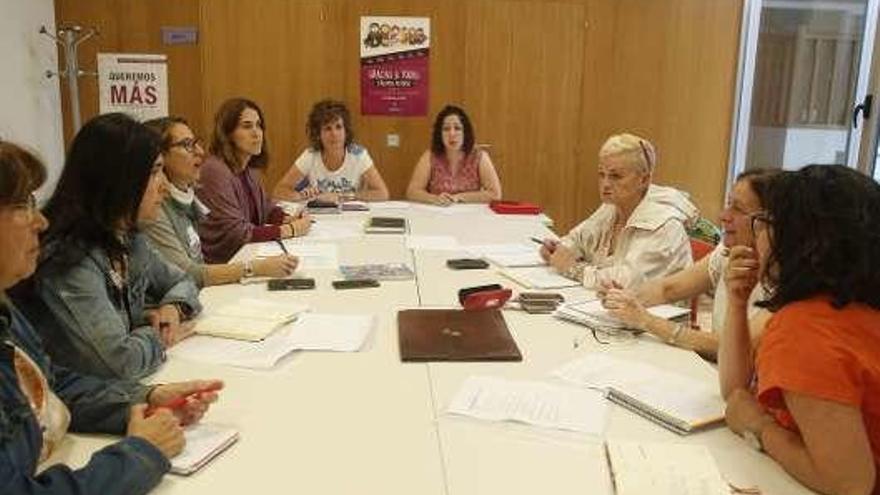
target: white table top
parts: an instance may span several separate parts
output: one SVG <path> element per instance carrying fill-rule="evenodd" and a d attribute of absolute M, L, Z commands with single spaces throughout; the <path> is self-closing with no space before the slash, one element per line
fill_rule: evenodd
<path fill-rule="evenodd" d="M 458 288 L 489 283 L 525 290 L 494 269 L 454 271 L 445 266 L 446 259 L 464 256 L 464 251 L 413 251 L 406 249 L 404 235 L 382 234 L 327 241 L 338 245 L 340 264 L 406 262 L 415 268 L 416 281 L 383 281 L 380 288 L 340 291 L 332 289 L 329 282 L 342 277 L 336 270 L 314 270 L 300 275 L 316 278 L 317 288 L 312 291 L 267 292 L 265 284 L 220 286 L 203 290 L 202 299 L 207 308 L 240 297 L 268 297 L 308 303 L 315 311 L 339 313 L 369 313 L 377 316 L 377 325 L 365 348 L 356 353 L 298 352 L 286 357 L 269 372 L 177 360 L 167 362 L 152 380 L 162 382 L 208 377 L 224 379 L 227 387 L 204 421 L 235 426 L 241 433 L 240 442 L 190 477 L 166 476 L 155 493 L 236 494 L 278 488 L 305 493 L 434 494 L 461 495 L 488 493 L 533 494 L 538 492 L 612 494 L 601 438 L 510 423 L 490 423 L 445 414 L 447 404 L 467 377 L 478 374 L 534 380 L 547 378 L 548 372 L 583 353 L 599 351 L 622 355 L 713 383 L 717 380 L 713 367 L 691 353 L 642 337 L 602 345 L 594 341 L 585 328 L 543 315 L 529 315 L 517 310 L 505 310 L 505 318 L 523 354 L 522 363 L 401 363 L 398 354 L 396 319 L 397 309 L 424 306 L 456 306 Z M 722 427 L 682 437 L 612 404 L 605 436 L 648 441 L 691 442 L 708 445 L 726 479 L 740 486 L 758 485 L 766 494 L 812 493 L 788 476 L 773 460 L 750 449 L 741 439 Z M 420 206 L 372 211 L 376 216 L 407 216 L 411 235 L 452 235 L 463 245 L 522 241 L 551 234 L 542 218 L 497 216 L 481 205 L 445 210 Z M 106 436 L 71 434 L 51 460 L 82 466 L 94 450 L 114 440 Z M 315 216 L 317 222 L 348 222 L 368 218 L 366 213 Z M 586 290 L 575 288 L 562 291 L 569 300 L 590 296 Z M 247 245 L 237 256 L 252 257 L 256 248 Z"/>

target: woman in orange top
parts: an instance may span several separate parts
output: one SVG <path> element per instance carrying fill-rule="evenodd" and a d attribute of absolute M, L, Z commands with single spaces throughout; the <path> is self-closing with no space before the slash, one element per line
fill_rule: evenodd
<path fill-rule="evenodd" d="M 735 432 L 741 434 L 755 447 L 766 452 L 799 481 L 818 492 L 832 494 L 880 494 L 876 472 L 880 461 L 880 232 L 880 185 L 855 171 L 841 166 L 809 166 L 799 171 L 783 173 L 771 181 L 764 211 L 751 215 L 756 247 L 734 246 L 727 272 L 730 325 L 722 336 L 719 360 L 722 392 L 727 401 L 727 424 Z M 765 301 L 758 303 L 773 312 L 753 360 L 746 319 L 747 297 L 759 278 L 769 290 Z M 757 379 L 755 387 L 751 387 L 753 372 Z"/>

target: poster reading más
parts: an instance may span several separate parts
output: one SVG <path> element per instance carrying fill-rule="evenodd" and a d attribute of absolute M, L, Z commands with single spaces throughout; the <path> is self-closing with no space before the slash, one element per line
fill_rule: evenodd
<path fill-rule="evenodd" d="M 167 59 L 165 55 L 125 54 L 116 54 L 98 53 L 99 113 L 121 112 L 126 113 L 142 121 L 168 115 Z"/>
<path fill-rule="evenodd" d="M 367 115 L 422 116 L 427 115 L 429 90 L 429 63 L 430 19 L 421 17 L 376 17 L 367 16 L 361 17 L 360 36 L 361 80 L 361 113 Z"/>

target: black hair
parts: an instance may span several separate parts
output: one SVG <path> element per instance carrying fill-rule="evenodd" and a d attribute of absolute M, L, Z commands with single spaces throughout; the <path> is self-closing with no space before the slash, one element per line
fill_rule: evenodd
<path fill-rule="evenodd" d="M 442 137 L 443 123 L 446 118 L 451 115 L 457 115 L 462 123 L 463 131 L 463 137 L 462 150 L 466 155 L 471 153 L 475 144 L 475 138 L 472 124 L 468 116 L 462 108 L 452 105 L 446 105 L 437 115 L 433 125 L 431 147 L 432 153 L 436 156 L 445 156 L 446 152 Z"/>
<path fill-rule="evenodd" d="M 126 243 L 119 236 L 120 223 L 135 227 L 140 203 L 145 193 L 155 161 L 160 153 L 160 136 L 155 132 L 123 113 L 111 113 L 95 117 L 84 125 L 73 139 L 57 186 L 43 212 L 51 224 L 43 236 L 46 257 L 62 256 L 63 264 L 72 264 L 79 261 L 89 249 L 96 247 L 103 248 L 111 259 L 120 259 L 127 251 Z M 66 249 L 73 246 L 80 249 Z"/>
<path fill-rule="evenodd" d="M 834 307 L 840 308 L 852 302 L 863 303 L 880 310 L 880 230 L 880 185 L 857 171 L 838 165 L 811 165 L 795 172 L 781 172 L 770 180 L 764 209 L 769 218 L 770 250 L 763 276 L 763 282 L 770 291 L 769 297 L 758 305 L 775 311 L 790 303 L 823 294 L 829 296 Z"/>

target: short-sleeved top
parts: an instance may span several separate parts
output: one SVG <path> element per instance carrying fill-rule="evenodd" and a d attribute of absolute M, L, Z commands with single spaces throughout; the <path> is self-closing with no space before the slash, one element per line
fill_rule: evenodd
<path fill-rule="evenodd" d="M 724 329 L 727 307 L 727 291 L 724 276 L 729 258 L 726 254 L 726 249 L 723 244 L 719 244 L 710 254 L 708 268 L 709 276 L 714 292 L 711 325 L 713 333 L 719 334 Z M 749 296 L 747 307 L 747 316 L 750 320 L 761 310 L 754 304 L 763 296 L 763 291 L 760 284 L 757 284 Z"/>
<path fill-rule="evenodd" d="M 798 429 L 785 404 L 782 392 L 786 391 L 847 405 L 860 409 L 876 465 L 880 466 L 880 311 L 859 303 L 851 303 L 840 309 L 834 309 L 828 297 L 816 297 L 786 305 L 768 321 L 762 341 L 757 351 L 756 364 L 758 383 L 758 399 L 775 417 L 782 426 L 794 431 Z"/>
<path fill-rule="evenodd" d="M 351 193 L 360 189 L 363 174 L 374 165 L 373 161 L 366 149 L 356 144 L 347 146 L 342 166 L 334 171 L 328 170 L 323 161 L 320 151 L 309 149 L 305 150 L 295 161 L 294 166 L 315 186 L 322 192 Z"/>
<path fill-rule="evenodd" d="M 432 194 L 448 193 L 453 194 L 463 192 L 479 191 L 481 187 L 479 168 L 483 152 L 475 148 L 472 152 L 465 156 L 458 170 L 454 174 L 445 154 L 439 156 L 430 151 L 430 177 L 427 190 Z"/>

